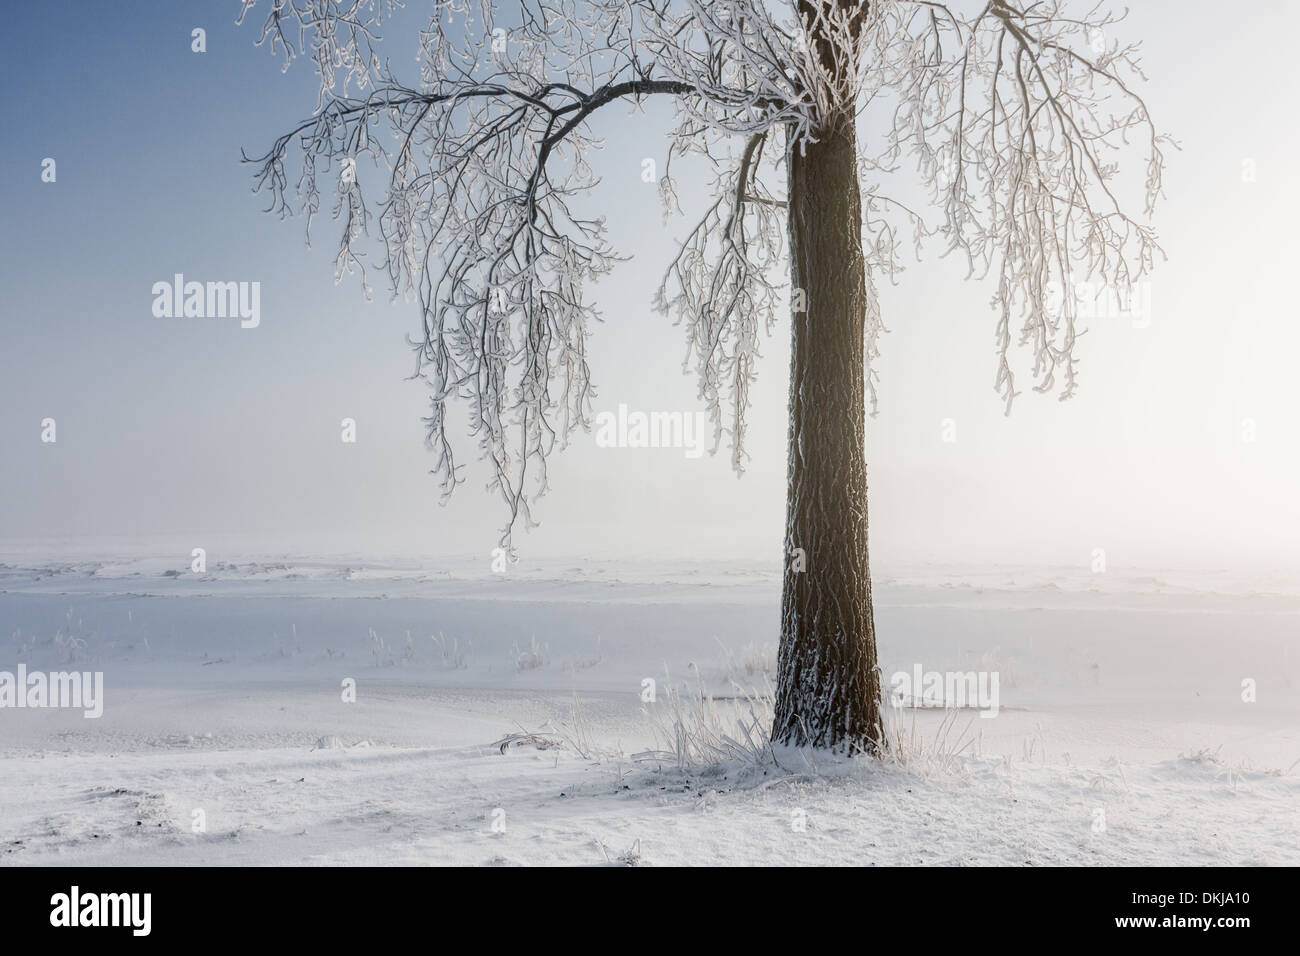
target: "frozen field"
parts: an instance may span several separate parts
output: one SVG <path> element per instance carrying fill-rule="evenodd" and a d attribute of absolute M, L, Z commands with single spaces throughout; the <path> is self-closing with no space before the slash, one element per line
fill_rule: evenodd
<path fill-rule="evenodd" d="M 103 717 L 63 709 L 0 709 L 0 864 L 827 864 L 1300 864 L 1300 590 L 1282 581 L 1235 585 L 1228 576 L 1011 569 L 886 569 L 876 575 L 876 620 L 884 670 L 990 671 L 1000 674 L 999 716 L 903 710 L 890 719 L 906 743 L 891 762 L 841 761 L 781 750 L 775 764 L 735 759 L 679 768 L 661 731 L 673 723 L 670 688 L 707 688 L 729 733 L 752 705 L 733 703 L 736 688 L 762 690 L 774 664 L 780 576 L 763 566 L 561 563 L 492 574 L 485 559 L 373 562 L 255 557 L 209 561 L 206 575 L 192 574 L 186 558 L 61 562 L 8 554 L 0 565 L 0 670 L 103 671 Z M 646 678 L 656 680 L 656 702 L 641 701 Z M 1255 702 L 1243 702 L 1242 681 L 1255 681 Z M 346 680 L 356 681 L 356 702 L 343 701 Z M 510 733 L 539 737 L 501 748 Z"/>

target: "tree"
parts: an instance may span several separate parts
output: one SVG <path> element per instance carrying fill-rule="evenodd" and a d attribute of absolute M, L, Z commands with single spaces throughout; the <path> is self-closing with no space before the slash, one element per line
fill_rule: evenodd
<path fill-rule="evenodd" d="M 617 260 L 603 238 L 603 220 L 582 216 L 574 200 L 594 187 L 592 117 L 613 105 L 671 97 L 676 118 L 659 187 L 667 212 L 678 211 L 672 158 L 703 155 L 718 167 L 713 199 L 666 270 L 655 304 L 683 325 L 717 448 L 726 440 L 737 472 L 745 463 L 745 421 L 761 326 L 770 330 L 787 296 L 779 274 L 788 246 L 792 329 L 787 517 L 774 741 L 863 751 L 880 741 L 880 698 L 867 546 L 866 405 L 875 413 L 880 314 L 876 281 L 897 275 L 906 243 L 933 239 L 995 283 L 996 388 L 1010 410 L 1017 391 L 1011 360 L 1013 335 L 1031 354 L 1035 390 L 1075 393 L 1080 281 L 1098 283 L 1125 298 L 1160 252 L 1148 221 L 1160 192 L 1164 146 L 1137 91 L 1138 48 L 1109 38 L 1118 18 L 1095 6 L 1077 14 L 1065 0 L 962 5 L 918 0 L 523 0 L 504 15 L 491 0 L 436 0 L 420 40 L 419 84 L 403 85 L 377 54 L 378 31 L 394 0 L 273 0 L 259 38 L 286 62 L 310 51 L 321 85 L 316 111 L 252 161 L 279 214 L 305 213 L 309 225 L 333 179 L 334 215 L 343 225 L 335 278 L 363 268 L 357 243 L 377 226 L 391 290 L 418 299 L 422 330 L 411 342 L 431 393 L 428 439 L 445 495 L 463 479 L 447 429 L 449 405 L 467 403 L 471 430 L 509 512 L 503 544 L 546 487 L 546 458 L 577 428 L 589 428 L 591 382 L 584 344 L 595 312 L 586 287 Z M 934 224 L 892 189 L 907 160 L 915 164 Z M 386 175 L 386 192 L 377 203 L 364 196 L 355 163 L 367 153 Z M 1122 180 L 1116 159 L 1131 149 L 1145 154 L 1144 182 Z M 1119 197 L 1132 190 L 1145 197 L 1142 220 L 1129 217 Z M 293 153 L 301 167 L 292 188 L 286 165 Z"/>

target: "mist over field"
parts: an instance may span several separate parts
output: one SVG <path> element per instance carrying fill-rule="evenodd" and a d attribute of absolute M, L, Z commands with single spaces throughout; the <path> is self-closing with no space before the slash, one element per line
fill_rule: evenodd
<path fill-rule="evenodd" d="M 1300 26 L 1294 7 L 1147 3 L 1074 39 L 1095 70 L 1130 65 L 1142 105 L 1096 115 L 1133 135 L 1136 162 L 1078 173 L 1055 142 L 1037 214 L 1072 175 L 1142 206 L 1152 182 L 1144 123 L 1167 135 L 1152 226 L 1161 248 L 1122 296 L 1108 269 L 1147 234 L 1076 245 L 1105 261 L 1080 272 L 1074 329 L 1044 343 L 1010 323 L 1011 407 L 1000 374 L 998 283 L 1036 291 L 1055 266 L 979 264 L 981 215 L 1008 249 L 1025 240 L 979 202 L 943 206 L 946 180 L 909 151 L 868 168 L 910 114 L 880 105 L 904 86 L 906 2 L 861 14 L 833 1 L 806 35 L 888 64 L 891 72 L 837 133 L 861 175 L 834 181 L 834 135 L 808 136 L 808 156 L 782 151 L 820 117 L 816 95 L 777 102 L 790 79 L 714 5 L 683 20 L 745 61 L 744 104 L 681 90 L 717 78 L 655 33 L 655 4 L 627 3 L 650 32 L 600 67 L 634 72 L 635 43 L 660 55 L 636 94 L 594 110 L 556 162 L 589 164 L 593 187 L 497 204 L 601 225 L 617 262 L 597 277 L 560 252 L 490 281 L 449 267 L 499 241 L 489 199 L 586 100 L 566 87 L 601 79 L 589 56 L 519 110 L 542 117 L 464 175 L 483 195 L 452 193 L 455 125 L 415 142 L 421 169 L 407 182 L 370 151 L 401 149 L 406 113 L 337 101 L 335 123 L 311 127 L 323 85 L 305 48 L 286 71 L 282 50 L 257 45 L 268 5 L 176 4 L 150 0 L 119 8 L 71 1 L 15 8 L 3 77 L 0 405 L 0 865 L 1295 865 L 1300 863 L 1300 440 L 1293 260 L 1298 256 L 1297 71 L 1258 42 Z M 396 9 L 379 30 L 387 63 L 434 109 L 458 44 L 486 25 L 475 1 Z M 767 279 L 752 279 L 722 252 L 674 265 L 711 202 L 734 203 L 747 255 L 784 242 Z M 539 389 L 526 370 L 543 363 L 557 394 L 580 370 L 590 371 L 589 425 L 549 436 L 531 415 Z M 486 31 L 478 67 L 512 79 L 563 72 L 521 50 L 526 28 L 501 7 L 502 37 Z M 968 215 L 969 236 L 880 232 L 876 188 L 938 228 Z M 544 496 L 493 487 L 493 457 L 536 480 L 546 448 Z M 302 148 L 323 185 L 308 245 L 305 234 Z M 392 240 L 442 211 L 456 241 Z M 388 241 L 410 252 L 412 286 L 392 289 Z M 1069 19 L 1051 2 L 1049 15 L 997 13 L 1046 34 Z M 944 27 L 979 49 L 979 3 Z M 957 136 L 975 184 L 1000 167 Z M 772 44 L 816 80 L 813 55 Z M 1214 69 L 1189 66 L 1189 51 L 1213 51 Z M 709 325 L 731 300 L 744 303 L 729 324 Z M 297 129 L 276 168 L 276 138 Z M 347 210 L 371 217 L 348 234 Z"/>

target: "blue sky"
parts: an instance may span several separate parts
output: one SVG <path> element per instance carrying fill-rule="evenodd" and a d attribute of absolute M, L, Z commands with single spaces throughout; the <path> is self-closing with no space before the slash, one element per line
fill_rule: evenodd
<path fill-rule="evenodd" d="M 355 280 L 332 285 L 333 224 L 323 218 L 307 249 L 301 223 L 267 216 L 239 150 L 257 151 L 314 107 L 314 78 L 303 60 L 285 74 L 267 50 L 254 48 L 255 25 L 234 26 L 239 3 L 55 2 L 10 10 L 3 73 L 3 347 L 0 351 L 0 546 L 44 541 L 50 549 L 197 546 L 213 541 L 270 551 L 488 553 L 503 517 L 480 472 L 442 509 L 423 444 L 424 392 L 403 339 L 417 326 L 412 305 L 391 302 L 378 276 L 370 303 Z M 1102 321 L 1085 337 L 1080 396 L 1068 403 L 1026 393 L 1008 420 L 993 390 L 991 289 L 965 282 L 956 262 L 917 263 L 883 297 L 888 335 L 882 344 L 881 416 L 868 425 L 874 560 L 1086 561 L 1096 546 L 1120 563 L 1222 566 L 1242 562 L 1300 565 L 1300 513 L 1296 501 L 1300 409 L 1292 357 L 1300 344 L 1292 276 L 1300 198 L 1293 175 L 1297 76 L 1282 56 L 1260 56 L 1259 36 L 1287 34 L 1300 18 L 1289 6 L 1241 9 L 1226 19 L 1207 3 L 1148 3 L 1134 13 L 1124 32 L 1145 39 L 1151 109 L 1185 148 L 1172 156 L 1165 203 L 1156 221 L 1170 258 L 1152 278 L 1153 326 L 1141 331 Z M 518 542 L 530 554 L 779 555 L 784 500 L 787 335 L 784 324 L 767 343 L 752 419 L 751 472 L 737 480 L 723 455 L 692 460 L 673 450 L 599 449 L 584 435 L 555 462 L 542 528 Z M 663 223 L 654 188 L 639 181 L 642 157 L 663 157 L 668 114 L 654 108 L 645 116 L 613 114 L 600 120 L 609 146 L 594 162 L 606 180 L 591 204 L 608 213 L 613 244 L 634 256 L 594 290 L 607 319 L 591 339 L 597 409 L 695 410 L 693 379 L 681 374 L 684 334 L 649 308 L 654 285 L 687 220 Z M 261 281 L 262 324 L 244 331 L 235 320 L 155 319 L 150 287 L 179 271 L 191 279 Z M 385 31 L 384 50 L 413 69 L 412 13 Z M 687 213 L 699 208 L 703 182 L 682 184 Z M 339 442 L 341 418 L 358 420 L 358 444 Z M 40 421 L 56 418 L 58 443 L 40 443 Z M 190 30 L 207 30 L 207 53 L 190 52 Z M 42 158 L 57 160 L 57 183 L 40 182 Z M 1257 422 L 1256 442 L 1239 440 L 1244 418 Z M 939 440 L 945 418 L 956 421 L 957 442 Z"/>

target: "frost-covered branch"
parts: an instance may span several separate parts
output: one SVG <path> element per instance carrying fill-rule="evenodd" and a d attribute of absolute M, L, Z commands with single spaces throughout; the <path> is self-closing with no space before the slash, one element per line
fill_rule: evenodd
<path fill-rule="evenodd" d="M 450 404 L 462 400 L 471 408 L 470 427 L 510 513 L 504 543 L 520 515 L 530 523 L 530 501 L 546 489 L 546 457 L 574 428 L 589 427 L 591 384 L 585 349 L 589 325 L 597 316 L 586 295 L 587 284 L 608 270 L 615 257 L 604 241 L 604 222 L 580 213 L 574 200 L 597 183 L 587 158 L 599 144 L 588 121 L 607 104 L 667 93 L 678 105 L 677 153 L 708 151 L 732 134 L 760 137 L 775 125 L 797 124 L 807 111 L 791 78 L 789 41 L 759 4 L 534 0 L 520 4 L 508 24 L 487 0 L 438 0 L 420 39 L 421 82 L 414 88 L 399 83 L 374 53 L 377 29 L 394 7 L 382 0 L 272 0 L 260 39 L 287 61 L 310 49 L 321 84 L 318 110 L 257 157 L 257 185 L 270 191 L 273 211 L 305 214 L 309 231 L 324 189 L 334 188 L 333 215 L 344 223 L 335 276 L 365 271 L 360 244 L 373 225 L 358 161 L 367 154 L 386 175 L 386 194 L 375 206 L 386 275 L 395 294 L 417 297 L 422 315 L 416 370 L 432 387 L 428 437 L 446 494 L 462 479 L 447 426 Z M 742 229 L 728 227 L 733 257 L 712 286 L 717 307 L 687 318 L 698 346 L 702 392 L 720 422 L 721 352 L 735 356 L 725 369 L 740 404 L 730 429 L 740 462 L 744 396 L 751 374 L 753 305 L 763 297 L 746 266 L 733 258 L 750 244 Z M 292 156 L 300 165 L 292 187 L 287 166 Z M 257 3 L 245 0 L 241 20 Z"/>
<path fill-rule="evenodd" d="M 616 262 L 601 219 L 582 212 L 582 199 L 597 183 L 590 156 L 601 145 L 592 124 L 605 107 L 667 97 L 675 115 L 660 192 L 670 213 L 677 204 L 672 159 L 702 155 L 718 170 L 712 201 L 685 237 L 658 290 L 656 304 L 684 326 L 701 399 L 713 417 L 716 445 L 728 439 L 735 468 L 743 468 L 745 421 L 761 326 L 771 329 L 781 297 L 785 196 L 764 183 L 791 155 L 843 123 L 857 122 L 867 289 L 865 325 L 869 402 L 876 405 L 875 357 L 884 327 L 874 283 L 899 273 L 904 247 L 935 233 L 979 275 L 997 275 L 997 387 L 1009 406 L 1016 393 L 1010 358 L 1014 324 L 1034 355 L 1035 388 L 1075 391 L 1076 309 L 1070 294 L 1054 310 L 1051 291 L 1096 276 L 1122 293 L 1147 272 L 1158 252 L 1153 231 L 1127 214 L 1114 154 L 1137 144 L 1146 150 L 1145 212 L 1160 194 L 1164 139 L 1157 134 L 1133 82 L 1141 77 L 1136 48 L 1104 39 L 1117 20 L 1096 8 L 1076 16 L 1067 0 L 1044 0 L 1021 9 L 997 0 L 964 10 L 927 0 L 532 0 L 500 6 L 490 0 L 432 0 L 433 13 L 418 36 L 419 81 L 403 84 L 376 53 L 380 28 L 398 12 L 397 0 L 270 0 L 259 39 L 286 61 L 309 54 L 320 82 L 317 110 L 255 159 L 257 183 L 280 215 L 304 214 L 309 229 L 327 190 L 342 228 L 335 278 L 356 271 L 366 283 L 362 244 L 375 230 L 384 250 L 383 269 L 393 294 L 418 300 L 422 327 L 411 343 L 432 393 L 427 436 L 445 494 L 463 480 L 447 421 L 452 406 L 469 408 L 469 429 L 510 512 L 502 543 L 546 487 L 546 458 L 575 429 L 588 428 L 592 387 L 584 343 L 596 313 L 587 288 Z M 885 193 L 878 180 L 896 172 L 904 156 L 916 159 L 941 222 Z M 358 166 L 366 157 L 383 178 L 383 196 L 371 197 L 373 173 Z M 859 119 L 885 106 L 883 129 Z M 260 0 L 243 0 L 242 20 Z"/>
<path fill-rule="evenodd" d="M 656 305 L 688 328 L 687 366 L 693 361 L 698 376 L 699 392 L 715 425 L 715 448 L 726 430 L 732 436 L 733 467 L 740 473 L 744 465 L 745 412 L 759 354 L 759 325 L 770 331 L 776 319 L 777 289 L 770 277 L 780 261 L 783 247 L 780 213 L 784 204 L 772 197 L 758 175 L 768 133 L 751 135 L 739 159 L 727 166 L 714 185 L 716 198 L 689 234 L 666 271 L 657 292 Z M 730 404 L 730 425 L 724 429 L 722 419 L 724 404 Z"/>
<path fill-rule="evenodd" d="M 1075 288 L 1084 281 L 1099 281 L 1125 301 L 1160 253 L 1153 229 L 1129 213 L 1128 193 L 1139 192 L 1144 215 L 1149 217 L 1161 192 L 1166 138 L 1158 133 L 1134 81 L 1143 80 L 1137 46 L 1108 39 L 1120 18 L 1098 4 L 1077 13 L 1067 0 L 1044 0 L 1019 8 L 1002 0 L 993 0 L 967 16 L 940 2 L 895 3 L 881 52 L 879 84 L 893 87 L 898 97 L 889 147 L 893 156 L 911 152 L 932 187 L 948 251 L 964 256 L 973 275 L 996 274 L 997 386 L 1009 410 L 1017 393 L 1009 353 L 1014 339 L 1031 350 L 1036 391 L 1052 391 L 1061 375 L 1060 398 L 1069 398 L 1077 389 L 1075 345 L 1080 334 Z M 1122 181 L 1118 161 L 1130 149 L 1144 152 L 1145 178 L 1140 184 Z"/>

